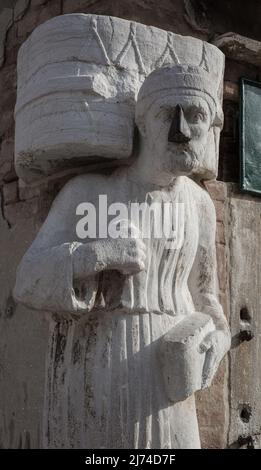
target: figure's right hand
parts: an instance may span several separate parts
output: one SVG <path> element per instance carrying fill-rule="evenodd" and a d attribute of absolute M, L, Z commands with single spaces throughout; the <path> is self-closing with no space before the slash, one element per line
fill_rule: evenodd
<path fill-rule="evenodd" d="M 145 244 L 142 239 L 138 238 L 120 238 L 112 240 L 113 239 L 108 240 L 107 253 L 107 269 L 112 269 L 117 270 L 125 274 L 134 274 L 139 272 L 145 269 L 146 257 L 146 248 Z"/>
<path fill-rule="evenodd" d="M 146 246 L 143 240 L 137 227 L 128 220 L 123 219 L 115 223 L 117 224 L 114 226 L 120 228 L 120 234 L 119 238 L 111 238 L 107 240 L 106 252 L 107 260 L 107 269 L 117 270 L 124 274 L 129 275 L 137 273 L 145 269 L 146 255 Z"/>
<path fill-rule="evenodd" d="M 139 231 L 137 229 L 126 222 L 126 231 L 122 234 L 126 237 L 116 238 L 101 239 L 94 241 L 79 245 L 73 253 L 73 263 L 74 277 L 78 279 L 84 279 L 89 276 L 104 270 L 117 270 L 124 274 L 128 275 L 137 273 L 145 269 L 146 255 L 146 246 L 144 242 L 140 237 Z"/>

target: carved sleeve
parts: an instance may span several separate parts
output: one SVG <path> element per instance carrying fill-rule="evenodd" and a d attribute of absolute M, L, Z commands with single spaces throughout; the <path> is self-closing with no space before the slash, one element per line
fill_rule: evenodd
<path fill-rule="evenodd" d="M 72 254 L 78 243 L 62 243 L 62 244 L 37 252 L 32 253 L 28 252 L 24 257 L 17 271 L 17 278 L 14 293 L 15 299 L 28 306 L 38 310 L 75 313 L 87 312 L 91 310 L 95 301 L 98 284 L 98 275 L 90 276 L 87 281 L 75 281 L 73 274 Z"/>
<path fill-rule="evenodd" d="M 94 273 L 84 280 L 74 280 L 73 263 L 73 252 L 79 246 L 75 234 L 75 190 L 79 191 L 79 185 L 72 181 L 62 190 L 54 202 L 49 214 L 37 237 L 23 258 L 18 268 L 14 293 L 14 298 L 28 307 L 39 310 L 80 314 L 91 310 L 95 301 L 98 284 L 98 274 Z"/>

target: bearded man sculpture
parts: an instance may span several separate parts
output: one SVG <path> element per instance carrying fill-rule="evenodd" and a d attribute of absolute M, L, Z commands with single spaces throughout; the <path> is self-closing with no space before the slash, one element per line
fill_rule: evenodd
<path fill-rule="evenodd" d="M 91 448 L 199 448 L 200 444 L 193 390 L 182 390 L 184 377 L 189 367 L 196 370 L 203 357 L 199 389 L 210 384 L 220 361 L 229 348 L 230 340 L 228 326 L 217 297 L 215 239 L 215 210 L 209 195 L 199 182 L 202 174 L 213 165 L 213 156 L 207 154 L 214 126 L 221 125 L 222 119 L 210 74 L 200 67 L 175 65 L 161 68 L 151 73 L 140 89 L 136 109 L 136 121 L 140 135 L 140 149 L 138 157 L 132 165 L 119 169 L 110 175 L 86 174 L 74 178 L 66 184 L 56 199 L 40 232 L 20 264 L 14 293 L 17 300 L 35 309 L 61 313 L 60 325 L 56 326 L 61 334 L 73 323 L 82 323 L 82 341 L 85 345 L 82 370 L 71 361 L 70 379 L 63 380 L 63 387 L 67 388 L 66 404 L 50 398 L 48 403 L 49 439 L 45 446 L 69 446 Z M 100 194 L 107 196 L 108 206 L 119 201 L 129 207 L 131 203 L 167 202 L 171 204 L 183 204 L 184 210 L 183 243 L 171 249 L 166 238 L 111 237 L 84 241 L 77 239 L 75 229 L 78 220 L 77 207 L 85 200 L 97 207 Z M 180 398 L 171 395 L 172 371 L 180 369 L 181 376 L 175 375 L 174 389 L 179 391 Z M 209 321 L 198 328 L 197 318 L 202 318 L 202 312 Z M 193 348 L 190 366 L 185 356 L 189 347 Z M 56 408 L 56 420 L 52 415 L 50 400 Z M 59 380 L 59 366 L 51 381 Z M 194 341 L 197 327 L 202 334 Z M 189 323 L 191 313 L 195 323 Z M 188 372 L 188 382 L 193 379 Z M 85 391 L 79 396 L 81 386 Z M 178 325 L 186 325 L 177 331 Z M 154 224 L 160 223 L 154 218 Z"/>

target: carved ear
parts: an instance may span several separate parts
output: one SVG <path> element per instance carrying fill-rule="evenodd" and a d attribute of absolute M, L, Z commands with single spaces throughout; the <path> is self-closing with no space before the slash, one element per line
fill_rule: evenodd
<path fill-rule="evenodd" d="M 206 152 L 205 159 L 206 179 L 212 179 L 217 177 L 218 165 L 218 152 L 216 148 L 216 134 L 215 136 L 216 126 L 215 128 L 214 126 L 210 128 L 208 135 L 208 139 Z"/>
<path fill-rule="evenodd" d="M 199 173 L 202 179 L 206 180 L 213 179 L 217 178 L 218 166 L 218 153 L 219 135 L 220 131 L 219 128 L 211 126 L 209 131 L 205 155 L 200 168 L 198 168 L 197 173 Z"/>
<path fill-rule="evenodd" d="M 211 126 L 208 135 L 207 143 L 204 157 L 201 162 L 201 165 L 197 167 L 193 173 L 194 175 L 198 175 L 202 180 L 211 180 L 216 179 L 218 171 L 219 144 L 220 128 Z"/>

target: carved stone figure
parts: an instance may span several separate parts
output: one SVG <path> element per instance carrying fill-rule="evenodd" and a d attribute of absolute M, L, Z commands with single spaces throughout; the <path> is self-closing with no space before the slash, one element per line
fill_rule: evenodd
<path fill-rule="evenodd" d="M 18 268 L 14 295 L 17 300 L 32 308 L 50 313 L 50 345 L 48 350 L 44 418 L 44 447 L 118 448 L 200 448 L 200 443 L 194 397 L 195 390 L 209 386 L 220 362 L 230 345 L 229 328 L 218 299 L 215 244 L 216 217 L 212 201 L 200 181 L 215 174 L 218 154 L 218 133 L 222 124 L 222 112 L 220 104 L 220 83 L 213 80 L 213 74 L 200 65 L 173 64 L 155 69 L 144 79 L 136 100 L 135 119 L 139 132 L 139 149 L 137 158 L 128 166 L 121 166 L 109 174 L 84 174 L 71 179 L 63 188 L 54 202 L 46 220 Z M 178 208 L 183 215 L 178 220 L 175 234 L 155 236 L 155 232 L 162 224 L 162 213 L 150 211 L 155 203 L 161 207 Z M 141 210 L 135 222 L 131 216 L 132 204 L 145 204 L 149 211 L 144 237 Z M 83 240 L 76 228 L 87 229 L 90 238 Z M 83 209 L 85 203 L 91 204 L 95 211 L 86 215 Z M 109 214 L 101 213 L 100 196 L 105 203 Z"/>

